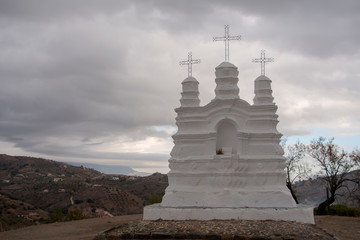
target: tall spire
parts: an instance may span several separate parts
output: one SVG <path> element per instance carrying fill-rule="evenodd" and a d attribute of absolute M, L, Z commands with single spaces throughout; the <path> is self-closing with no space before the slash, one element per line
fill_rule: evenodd
<path fill-rule="evenodd" d="M 222 37 L 215 37 L 214 36 L 213 41 L 224 41 L 225 43 L 225 62 L 229 62 L 229 41 L 232 40 L 241 40 L 241 35 L 235 36 L 229 36 L 229 25 L 225 25 L 225 35 Z"/>
<path fill-rule="evenodd" d="M 197 64 L 201 62 L 201 60 L 199 59 L 192 59 L 192 54 L 190 51 L 188 54 L 188 60 L 179 62 L 180 65 L 188 65 L 188 77 L 182 81 L 182 88 L 183 90 L 181 94 L 182 96 L 180 100 L 181 106 L 182 107 L 198 107 L 200 103 L 198 86 L 199 82 L 193 77 L 192 76 L 192 64 Z"/>

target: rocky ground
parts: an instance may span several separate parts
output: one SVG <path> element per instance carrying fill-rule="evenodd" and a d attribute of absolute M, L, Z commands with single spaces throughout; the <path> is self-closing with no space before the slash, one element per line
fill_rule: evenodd
<path fill-rule="evenodd" d="M 142 215 L 129 215 L 125 216 L 119 216 L 111 218 L 101 219 L 100 218 L 58 223 L 35 226 L 28 227 L 16 230 L 4 232 L 0 232 L 0 239 L 3 240 L 46 240 L 50 239 L 55 240 L 93 240 L 95 236 L 104 231 L 113 227 L 130 223 L 135 223 L 140 222 Z M 324 239 L 335 239 L 330 237 L 330 235 L 320 229 L 324 229 L 334 234 L 341 240 L 354 240 L 359 239 L 360 233 L 360 218 L 332 216 L 316 216 L 316 226 L 306 225 L 305 223 L 305 231 L 312 230 L 316 227 L 316 232 L 319 234 L 317 239 L 321 239 L 320 236 L 329 237 Z M 279 230 L 269 221 L 263 221 L 265 225 L 262 224 L 256 228 L 258 232 L 270 231 L 268 233 L 272 232 L 275 238 L 282 239 L 277 234 L 288 233 L 289 238 L 295 238 L 295 236 L 289 234 L 303 234 L 296 231 L 291 232 L 294 225 L 303 226 L 303 224 L 294 224 L 283 222 L 279 222 Z M 242 225 L 243 231 L 250 231 L 246 225 Z M 257 223 L 248 223 L 251 228 L 255 227 Z M 306 235 L 304 239 L 310 239 Z M 214 229 L 220 227 L 214 226 Z M 214 230 L 208 229 L 209 232 Z M 196 230 L 199 232 L 200 228 Z"/>
<path fill-rule="evenodd" d="M 277 239 L 290 239 L 327 240 L 335 239 L 332 235 L 322 229 L 315 226 L 316 225 L 284 221 L 275 221 L 271 220 L 259 221 L 232 220 L 190 221 L 167 221 L 159 220 L 157 221 L 148 221 L 134 222 L 126 224 L 106 233 L 98 239 L 155 239 L 230 239 L 254 239 L 258 240 Z"/>

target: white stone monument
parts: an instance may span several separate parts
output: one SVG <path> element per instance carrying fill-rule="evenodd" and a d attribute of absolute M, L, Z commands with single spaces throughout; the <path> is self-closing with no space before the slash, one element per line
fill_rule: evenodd
<path fill-rule="evenodd" d="M 169 162 L 170 172 L 168 173 L 169 183 L 161 204 L 146 206 L 144 210 L 144 220 L 151 220 L 160 219 L 171 220 L 199 219 L 203 220 L 218 219 L 237 219 L 260 220 L 268 219 L 281 220 L 289 220 L 310 223 L 314 223 L 312 208 L 298 207 L 285 184 L 283 148 L 278 144 L 282 135 L 276 129 L 278 122 L 277 107 L 273 101 L 271 85 L 271 80 L 262 74 L 255 81 L 255 96 L 253 105 L 239 98 L 238 77 L 237 67 L 228 62 L 223 62 L 215 69 L 216 80 L 215 98 L 208 104 L 204 106 L 199 106 L 198 80 L 190 76 L 182 82 L 183 88 L 180 108 L 174 109 L 177 113 L 176 123 L 178 127 L 178 131 L 173 137 L 175 145 L 172 150 Z"/>
<path fill-rule="evenodd" d="M 225 219 L 267 220 L 266 219 L 295 221 L 307 223 L 314 223 L 313 208 L 297 206 L 285 184 L 284 160 L 283 150 L 279 143 L 282 135 L 276 129 L 278 122 L 277 107 L 273 101 L 271 81 L 263 72 L 264 65 L 266 59 L 262 58 L 262 74 L 255 81 L 255 96 L 252 105 L 239 97 L 238 78 L 238 68 L 229 62 L 224 62 L 217 66 L 215 71 L 216 79 L 215 98 L 205 106 L 200 106 L 198 86 L 199 82 L 190 74 L 182 83 L 181 106 L 175 109 L 177 114 L 176 123 L 179 131 L 173 136 L 175 146 L 172 148 L 169 164 L 170 171 L 168 175 L 169 183 L 161 203 L 144 207 L 144 220 L 182 220 L 195 219 L 200 220 Z"/>

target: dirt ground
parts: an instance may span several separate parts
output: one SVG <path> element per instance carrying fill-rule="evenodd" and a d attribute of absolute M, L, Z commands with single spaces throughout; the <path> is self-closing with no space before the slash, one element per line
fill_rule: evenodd
<path fill-rule="evenodd" d="M 56 240 L 91 240 L 99 233 L 108 229 L 130 221 L 137 221 L 142 219 L 142 215 L 135 215 L 119 216 L 111 218 L 101 219 L 91 219 L 75 221 L 33 226 L 11 231 L 3 232 L 0 233 L 0 239 L 3 240 L 49 240 L 47 239 Z M 335 235 L 341 240 L 356 240 L 360 239 L 360 218 L 332 216 L 316 216 L 315 218 L 316 226 L 323 228 Z"/>
<path fill-rule="evenodd" d="M 71 240 L 91 240 L 99 233 L 106 230 L 116 226 L 130 221 L 141 220 L 142 218 L 142 214 L 136 215 L 117 216 L 110 218 L 97 218 L 82 220 L 68 222 L 64 222 L 49 224 L 45 224 L 36 226 L 32 226 L 10 231 L 2 232 L 0 234 L 0 239 L 3 240 Z"/>
<path fill-rule="evenodd" d="M 316 226 L 317 226 L 330 232 L 340 239 L 341 240 L 359 240 L 360 238 L 360 218 L 351 217 L 329 216 L 315 216 L 315 220 Z"/>

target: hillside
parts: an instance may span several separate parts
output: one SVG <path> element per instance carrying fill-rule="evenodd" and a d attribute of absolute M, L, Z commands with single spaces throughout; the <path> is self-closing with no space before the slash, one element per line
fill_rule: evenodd
<path fill-rule="evenodd" d="M 20 227 L 33 225 L 37 221 L 45 217 L 49 214 L 47 212 L 37 208 L 30 204 L 17 200 L 12 199 L 6 196 L 0 194 L 0 232 L 3 231 L 14 228 L 18 228 Z"/>
<path fill-rule="evenodd" d="M 116 215 L 125 215 L 138 213 L 142 213 L 143 207 L 151 196 L 162 196 L 167 185 L 167 176 L 157 173 L 147 177 L 139 177 L 120 175 L 108 175 L 88 168 L 72 166 L 67 164 L 43 159 L 28 157 L 20 157 L 4 155 L 0 155 L 0 191 L 2 202 L 1 215 L 2 229 L 6 230 L 18 227 L 33 224 L 37 221 L 44 222 L 48 214 L 54 211 L 60 205 L 65 216 L 70 210 L 79 209 L 85 217 L 98 217 Z M 20 213 L 16 212 L 23 207 L 32 211 L 31 215 L 35 215 L 39 217 L 31 221 L 22 221 L 29 216 L 29 212 Z M 17 217 L 17 215 L 24 215 L 25 217 Z M 8 215 L 9 210 L 13 214 Z"/>
<path fill-rule="evenodd" d="M 160 201 L 168 184 L 167 175 L 157 173 L 144 177 L 140 177 L 112 174 L 104 174 L 92 169 L 39 158 L 10 156 L 0 154 L 0 231 L 46 222 L 49 214 L 53 213 L 56 208 L 60 206 L 64 215 L 78 208 L 85 217 L 101 217 L 115 215 L 124 215 L 142 213 L 144 205 Z M 295 184 L 295 190 L 301 203 L 310 204 L 316 207 L 326 196 L 326 189 L 323 181 L 319 178 L 299 182 Z M 343 196 L 338 197 L 337 203 L 343 204 L 358 208 L 360 203 L 349 197 L 348 190 L 344 188 Z M 353 177 L 358 176 L 360 171 L 353 171 Z M 348 185 L 348 189 L 353 189 L 352 185 Z M 360 196 L 359 189 L 357 195 Z"/>

